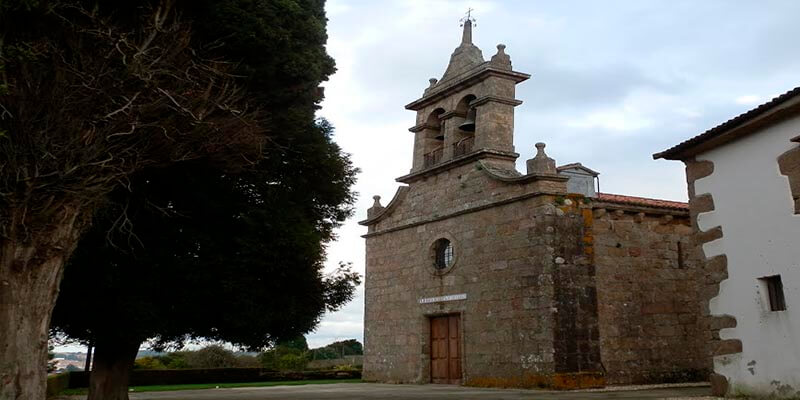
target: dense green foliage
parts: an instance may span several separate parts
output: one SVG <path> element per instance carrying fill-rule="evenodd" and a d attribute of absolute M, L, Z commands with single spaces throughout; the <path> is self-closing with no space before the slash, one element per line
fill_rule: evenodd
<path fill-rule="evenodd" d="M 258 359 L 253 355 L 242 353 L 237 354 L 219 345 L 210 345 L 194 351 L 187 350 L 171 352 L 159 355 L 149 356 L 137 358 L 134 364 L 134 369 L 198 369 L 221 368 L 256 368 L 260 366 Z"/>
<path fill-rule="evenodd" d="M 328 359 L 337 359 L 352 355 L 363 355 L 363 347 L 361 343 L 354 339 L 348 339 L 350 340 L 338 341 L 323 347 L 314 349 L 311 350 L 313 359 L 317 360 Z"/>
<path fill-rule="evenodd" d="M 157 340 L 157 346 L 198 338 L 228 341 L 247 348 L 260 349 L 314 329 L 325 309 L 336 309 L 350 299 L 359 276 L 345 268 L 332 277 L 323 277 L 324 243 L 332 239 L 334 228 L 349 215 L 353 197 L 349 190 L 355 171 L 330 138 L 330 128 L 325 122 L 307 127 L 305 147 L 293 148 L 280 160 L 266 159 L 254 169 L 234 175 L 220 173 L 201 164 L 190 163 L 141 175 L 131 182 L 132 192 L 119 191 L 118 206 L 100 215 L 78 247 L 66 271 L 52 325 L 73 339 L 96 342 Z M 121 211 L 129 218 L 130 226 L 119 226 Z"/>
<path fill-rule="evenodd" d="M 295 338 L 283 341 L 271 348 L 263 352 L 258 356 L 261 366 L 270 370 L 283 371 L 299 371 L 304 370 L 310 358 L 310 354 L 307 342 L 304 336 L 300 336 Z"/>

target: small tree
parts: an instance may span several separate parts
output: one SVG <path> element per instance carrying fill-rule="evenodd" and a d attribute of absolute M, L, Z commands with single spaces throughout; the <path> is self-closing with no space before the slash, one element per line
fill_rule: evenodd
<path fill-rule="evenodd" d="M 259 359 L 262 367 L 273 370 L 286 371 L 295 371 L 304 370 L 311 357 L 306 340 L 304 336 L 299 337 L 281 342 L 276 345 L 272 348 L 259 354 Z"/>

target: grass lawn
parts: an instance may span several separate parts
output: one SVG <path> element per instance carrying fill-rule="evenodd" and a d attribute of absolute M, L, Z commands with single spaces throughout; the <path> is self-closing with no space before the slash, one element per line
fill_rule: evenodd
<path fill-rule="evenodd" d="M 130 388 L 132 392 L 144 392 L 185 390 L 209 389 L 218 388 L 261 387 L 276 386 L 298 385 L 319 384 L 346 383 L 361 383 L 361 379 L 334 379 L 332 380 L 311 380 L 289 381 L 256 382 L 238 383 L 219 383 L 197 384 L 165 385 L 141 386 L 135 386 Z M 77 389 L 67 389 L 60 394 L 64 395 L 80 395 L 89 393 L 87 388 L 79 388 Z"/>

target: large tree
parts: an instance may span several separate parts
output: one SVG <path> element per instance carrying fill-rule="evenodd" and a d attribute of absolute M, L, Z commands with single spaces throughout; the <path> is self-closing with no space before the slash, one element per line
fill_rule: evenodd
<path fill-rule="evenodd" d="M 265 133 L 282 134 L 283 127 L 309 120 L 320 96 L 316 86 L 334 70 L 332 60 L 324 53 L 325 23 L 322 0 L 152 0 L 130 1 L 104 0 L 4 0 L 0 2 L 0 400 L 44 398 L 47 328 L 65 263 L 94 214 L 107 200 L 108 194 L 122 186 L 132 191 L 131 176 L 147 168 L 162 167 L 202 158 L 228 170 L 236 170 L 257 161 L 270 141 Z"/>
<path fill-rule="evenodd" d="M 222 174 L 197 162 L 141 174 L 132 181 L 133 193 L 120 190 L 114 207 L 96 218 L 93 227 L 80 242 L 67 268 L 53 317 L 53 327 L 74 339 L 95 344 L 96 350 L 90 385 L 89 399 L 127 399 L 128 374 L 141 343 L 153 339 L 158 347 L 198 338 L 227 341 L 254 351 L 314 329 L 324 311 L 337 309 L 351 298 L 360 278 L 346 267 L 327 277 L 322 274 L 325 244 L 333 238 L 333 229 L 349 215 L 352 203 L 351 187 L 355 171 L 330 138 L 328 125 L 324 123 L 295 132 L 295 144 L 278 163 L 269 158 L 252 169 L 236 174 Z M 131 227 L 120 225 L 118 208 L 124 209 Z"/>

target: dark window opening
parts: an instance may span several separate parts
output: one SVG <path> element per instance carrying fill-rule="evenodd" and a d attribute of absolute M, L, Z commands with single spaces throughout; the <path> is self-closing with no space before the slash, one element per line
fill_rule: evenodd
<path fill-rule="evenodd" d="M 786 307 L 782 283 L 780 275 L 759 278 L 764 282 L 766 286 L 770 309 L 772 311 L 781 311 L 786 310 Z"/>
<path fill-rule="evenodd" d="M 444 109 L 438 108 L 431 113 L 425 123 L 426 126 L 423 139 L 423 168 L 428 168 L 438 164 L 442 161 L 444 141 L 440 116 L 444 113 Z"/>
<path fill-rule="evenodd" d="M 435 267 L 438 269 L 445 269 L 451 266 L 453 262 L 454 254 L 453 246 L 449 240 L 445 239 L 438 239 L 435 245 Z"/>
<path fill-rule="evenodd" d="M 684 267 L 682 243 L 683 242 L 679 241 L 677 243 L 677 247 L 678 267 L 679 269 L 683 269 Z"/>

